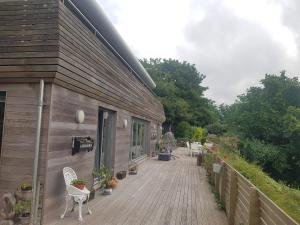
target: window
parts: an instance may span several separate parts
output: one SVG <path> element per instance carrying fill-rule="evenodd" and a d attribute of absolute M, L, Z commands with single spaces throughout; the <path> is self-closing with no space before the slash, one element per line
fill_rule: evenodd
<path fill-rule="evenodd" d="M 129 159 L 132 160 L 139 158 L 145 155 L 146 153 L 147 147 L 146 142 L 148 122 L 138 119 L 134 118 L 132 120 L 132 136 L 130 152 Z"/>
<path fill-rule="evenodd" d="M 2 140 L 3 132 L 4 118 L 5 106 L 6 92 L 0 91 L 0 157 L 1 155 Z"/>

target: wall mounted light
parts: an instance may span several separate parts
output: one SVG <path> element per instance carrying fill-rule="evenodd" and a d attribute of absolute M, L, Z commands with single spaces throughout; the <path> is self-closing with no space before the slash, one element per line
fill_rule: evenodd
<path fill-rule="evenodd" d="M 85 114 L 83 110 L 77 110 L 76 113 L 76 122 L 79 123 L 83 123 L 85 118 Z"/>
<path fill-rule="evenodd" d="M 103 118 L 106 119 L 108 119 L 108 112 L 106 110 L 103 114 Z"/>
<path fill-rule="evenodd" d="M 123 128 L 127 128 L 128 124 L 128 120 L 126 119 L 124 119 L 123 122 Z"/>

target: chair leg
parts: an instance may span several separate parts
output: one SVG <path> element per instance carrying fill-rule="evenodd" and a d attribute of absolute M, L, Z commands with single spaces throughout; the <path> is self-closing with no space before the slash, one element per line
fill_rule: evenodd
<path fill-rule="evenodd" d="M 79 219 L 78 217 L 79 221 L 83 221 L 82 215 L 82 211 L 83 199 L 80 199 L 78 203 L 79 205 L 79 210 L 78 208 L 79 214 Z"/>
<path fill-rule="evenodd" d="M 67 211 L 68 207 L 68 203 L 70 199 L 70 196 L 68 195 L 67 194 L 65 198 L 66 204 L 65 209 L 63 214 L 61 215 L 61 219 L 63 219 Z"/>
<path fill-rule="evenodd" d="M 92 212 L 88 206 L 89 196 L 91 195 L 87 195 L 86 206 L 87 206 L 88 214 L 90 214 L 91 216 Z"/>
<path fill-rule="evenodd" d="M 74 197 L 72 197 L 72 205 L 71 212 L 74 212 L 75 207 L 76 203 Z"/>

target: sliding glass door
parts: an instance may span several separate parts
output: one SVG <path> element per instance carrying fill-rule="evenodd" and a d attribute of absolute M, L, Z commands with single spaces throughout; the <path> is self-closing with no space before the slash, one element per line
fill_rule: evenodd
<path fill-rule="evenodd" d="M 132 133 L 131 144 L 131 149 L 130 147 L 129 157 L 130 161 L 137 159 L 146 155 L 147 154 L 147 150 L 148 142 L 147 144 L 148 126 L 148 122 L 135 118 L 133 118 L 132 121 L 132 130 L 131 135 Z"/>

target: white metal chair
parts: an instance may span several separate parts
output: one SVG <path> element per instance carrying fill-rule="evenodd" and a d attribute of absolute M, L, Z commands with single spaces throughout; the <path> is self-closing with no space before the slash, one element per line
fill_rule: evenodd
<path fill-rule="evenodd" d="M 84 201 L 86 201 L 86 204 L 89 204 L 88 203 L 90 192 L 87 188 L 85 188 L 82 190 L 77 188 L 72 185 L 71 184 L 72 180 L 78 179 L 77 178 L 77 176 L 75 172 L 72 168 L 68 167 L 66 167 L 63 169 L 63 173 L 66 186 L 66 191 L 67 193 L 65 198 L 66 200 L 66 206 L 64 212 L 61 216 L 63 219 L 67 211 L 69 201 L 73 199 L 73 203 L 72 212 L 74 209 L 74 202 L 77 202 L 79 206 L 79 221 L 83 221 L 82 216 L 82 206 Z M 91 214 L 91 211 L 87 205 L 88 213 Z"/>
<path fill-rule="evenodd" d="M 191 151 L 192 157 L 195 155 L 199 155 L 197 154 L 201 153 L 201 151 L 202 145 L 198 143 L 191 143 Z"/>
<path fill-rule="evenodd" d="M 189 156 L 191 156 L 192 152 L 191 154 L 191 150 L 190 143 L 188 142 L 186 142 L 186 144 L 188 151 Z"/>

